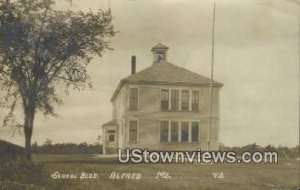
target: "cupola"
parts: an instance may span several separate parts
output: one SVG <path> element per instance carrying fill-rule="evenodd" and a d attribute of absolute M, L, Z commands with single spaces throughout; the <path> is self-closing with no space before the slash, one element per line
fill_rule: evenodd
<path fill-rule="evenodd" d="M 154 46 L 151 50 L 153 53 L 153 62 L 155 63 L 166 62 L 167 60 L 167 52 L 169 48 L 169 47 L 166 46 L 160 43 L 158 43 L 158 44 Z"/>

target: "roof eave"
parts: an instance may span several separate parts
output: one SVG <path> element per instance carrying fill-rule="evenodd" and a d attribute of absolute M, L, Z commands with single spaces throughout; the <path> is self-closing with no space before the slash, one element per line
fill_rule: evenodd
<path fill-rule="evenodd" d="M 144 81 L 127 81 L 126 79 L 122 79 L 119 83 L 110 100 L 110 102 L 113 102 L 119 93 L 120 89 L 122 88 L 123 84 L 127 83 L 136 84 L 148 84 L 161 85 L 159 84 L 168 85 L 176 85 L 191 86 L 208 87 L 210 87 L 210 83 L 190 83 L 176 82 L 178 83 L 172 82 L 162 82 Z M 216 81 L 213 82 L 213 87 L 218 87 L 220 88 L 224 86 L 225 85 Z"/>
<path fill-rule="evenodd" d="M 110 101 L 111 102 L 113 102 L 117 96 L 124 83 L 125 80 L 123 78 L 119 83 L 111 98 Z"/>
<path fill-rule="evenodd" d="M 176 85 L 191 86 L 208 87 L 210 87 L 210 83 L 196 84 L 198 83 L 183 83 L 177 82 L 179 83 L 169 82 L 161 82 L 143 81 L 127 81 L 123 79 L 124 80 L 121 80 L 113 94 L 113 95 L 110 100 L 110 102 L 113 102 L 117 96 L 119 92 L 123 85 L 124 84 L 128 82 L 128 83 L 135 84 L 147 84 L 162 85 L 160 84 L 167 85 Z M 224 84 L 216 82 L 214 82 L 213 85 L 213 87 L 219 87 L 219 88 L 224 86 Z"/>

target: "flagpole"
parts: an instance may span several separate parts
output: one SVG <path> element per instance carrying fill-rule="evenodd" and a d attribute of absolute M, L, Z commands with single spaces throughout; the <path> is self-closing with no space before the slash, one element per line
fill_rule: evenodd
<path fill-rule="evenodd" d="M 213 18 L 212 35 L 212 41 L 211 58 L 211 72 L 210 89 L 210 96 L 209 113 L 209 122 L 208 139 L 208 150 L 209 152 L 211 148 L 211 144 L 210 140 L 211 136 L 212 118 L 212 112 L 213 90 L 213 83 L 214 65 L 214 51 L 215 33 L 215 18 L 216 2 L 214 2 L 213 14 Z"/>

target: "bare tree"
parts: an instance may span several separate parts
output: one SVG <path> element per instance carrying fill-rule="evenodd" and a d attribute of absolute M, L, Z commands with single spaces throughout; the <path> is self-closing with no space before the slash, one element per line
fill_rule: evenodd
<path fill-rule="evenodd" d="M 96 12 L 66 11 L 59 11 L 54 8 L 55 0 L 17 0 L 13 1 L 7 0 L 4 2 L 0 0 L 0 89 L 6 93 L 1 105 L 10 107 L 10 111 L 3 121 L 4 126 L 13 126 L 23 130 L 25 137 L 25 152 L 27 160 L 31 160 L 31 138 L 33 130 L 35 114 L 38 110 L 47 115 L 55 115 L 54 105 L 63 103 L 56 93 L 56 89 L 58 85 L 63 85 L 67 94 L 70 89 L 82 90 L 91 87 L 91 83 L 90 78 L 87 72 L 87 66 L 90 62 L 93 56 L 101 56 L 107 49 L 112 50 L 109 46 L 110 39 L 115 33 L 111 22 L 112 18 L 110 10 L 105 11 L 101 10 Z M 18 100 L 22 104 L 24 116 L 24 124 L 17 123 L 13 114 Z"/>

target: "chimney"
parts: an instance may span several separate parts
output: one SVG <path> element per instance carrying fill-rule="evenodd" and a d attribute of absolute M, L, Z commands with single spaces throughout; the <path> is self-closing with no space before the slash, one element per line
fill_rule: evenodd
<path fill-rule="evenodd" d="M 136 72 L 136 56 L 131 56 L 131 75 L 134 75 Z"/>

